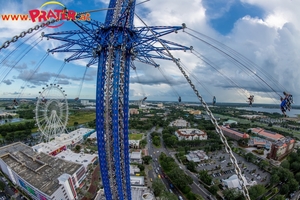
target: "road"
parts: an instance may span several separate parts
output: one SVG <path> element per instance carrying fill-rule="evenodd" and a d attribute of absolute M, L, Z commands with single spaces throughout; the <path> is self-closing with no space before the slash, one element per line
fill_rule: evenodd
<path fill-rule="evenodd" d="M 161 152 L 165 153 L 168 156 L 173 157 L 176 162 L 183 171 L 189 176 L 193 179 L 193 184 L 191 185 L 190 186 L 193 193 L 201 195 L 204 199 L 211 200 L 215 200 L 215 197 L 201 185 L 200 185 L 197 177 L 193 173 L 186 169 L 185 165 L 182 164 L 178 162 L 178 161 L 175 157 L 175 152 L 171 152 L 166 148 L 164 144 L 161 135 L 161 145 L 159 148 L 155 147 L 153 147 L 151 140 L 151 136 L 150 134 L 155 131 L 155 127 L 154 126 L 147 134 L 147 144 L 148 152 L 152 157 L 153 163 L 152 161 L 153 170 L 150 170 L 148 175 L 151 179 L 155 178 L 160 174 L 162 180 L 165 185 L 166 189 L 169 191 L 171 190 L 174 194 L 178 196 L 182 196 L 181 192 L 175 188 L 170 188 L 170 184 L 169 180 L 165 177 L 161 176 L 163 174 L 162 170 L 159 165 L 158 158 Z M 156 132 L 162 133 L 163 128 L 159 128 Z M 158 174 L 157 175 L 156 170 L 158 170 Z"/>

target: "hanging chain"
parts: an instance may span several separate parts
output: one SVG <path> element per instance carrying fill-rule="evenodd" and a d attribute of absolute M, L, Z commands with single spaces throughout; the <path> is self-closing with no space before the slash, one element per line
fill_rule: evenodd
<path fill-rule="evenodd" d="M 243 194 L 246 198 L 246 199 L 250 200 L 250 198 L 247 187 L 246 186 L 245 178 L 243 176 L 241 170 L 238 165 L 237 161 L 227 141 L 227 140 L 218 124 L 217 120 L 214 118 L 213 114 L 206 103 L 201 96 L 195 86 L 191 81 L 191 80 L 180 65 L 178 61 L 172 57 L 175 60 L 173 60 L 190 85 L 192 88 L 194 92 L 200 101 L 202 105 L 205 109 L 207 113 L 210 117 L 211 121 L 215 127 L 216 132 L 220 135 L 220 138 L 225 147 L 226 152 L 230 155 L 230 160 L 233 165 L 234 165 L 235 171 L 241 183 L 243 190 Z"/>
<path fill-rule="evenodd" d="M 140 17 L 136 14 L 135 14 L 148 29 L 156 38 L 158 42 L 162 45 L 172 60 L 177 66 L 186 79 L 196 95 L 209 116 L 210 116 L 211 121 L 215 127 L 216 132 L 218 133 L 222 142 L 225 146 L 225 151 L 229 154 L 231 163 L 234 165 L 234 168 L 240 182 L 242 186 L 242 189 L 244 197 L 248 200 L 250 200 L 250 198 L 248 190 L 246 186 L 245 178 L 243 176 L 241 170 L 238 165 L 237 161 L 227 141 L 227 140 L 218 124 L 217 120 L 214 117 L 208 106 L 201 96 L 189 77 L 180 65 L 179 60 L 174 57 L 165 45 L 155 34 Z M 182 24 L 183 28 L 183 32 L 186 27 L 186 25 Z M 192 46 L 191 49 L 192 51 Z"/>
<path fill-rule="evenodd" d="M 53 20 L 48 21 L 43 23 L 39 25 L 37 25 L 32 28 L 30 28 L 26 31 L 21 32 L 20 34 L 13 37 L 12 38 L 12 39 L 5 42 L 3 44 L 0 48 L 0 50 L 1 50 L 8 47 L 10 44 L 16 42 L 19 38 L 23 38 L 24 37 L 28 34 L 32 33 L 33 31 L 37 31 L 38 29 L 43 28 L 48 25 L 52 24 L 60 20 L 53 19 Z"/>

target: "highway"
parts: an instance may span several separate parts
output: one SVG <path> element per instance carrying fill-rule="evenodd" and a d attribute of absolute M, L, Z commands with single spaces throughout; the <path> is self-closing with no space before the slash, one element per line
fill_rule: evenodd
<path fill-rule="evenodd" d="M 183 197 L 183 196 L 180 191 L 175 188 L 170 188 L 170 183 L 168 179 L 166 177 L 162 176 L 163 174 L 161 167 L 159 165 L 158 158 L 161 152 L 163 152 L 168 156 L 173 157 L 176 162 L 183 171 L 193 179 L 193 184 L 191 185 L 190 186 L 193 193 L 201 195 L 204 199 L 211 200 L 215 200 L 215 197 L 201 185 L 199 183 L 198 179 L 195 174 L 186 169 L 185 165 L 182 164 L 178 162 L 178 161 L 175 157 L 175 152 L 169 152 L 167 148 L 166 148 L 164 144 L 161 135 L 161 143 L 162 141 L 161 147 L 158 148 L 153 146 L 151 140 L 151 133 L 155 131 L 161 133 L 163 129 L 161 128 L 157 129 L 156 131 L 154 126 L 150 131 L 147 132 L 147 146 L 149 155 L 152 156 L 152 160 L 153 160 L 152 164 L 153 170 L 150 170 L 148 176 L 153 179 L 160 175 L 163 182 L 167 190 L 169 191 L 171 190 L 175 195 Z M 156 170 L 159 170 L 157 175 Z"/>

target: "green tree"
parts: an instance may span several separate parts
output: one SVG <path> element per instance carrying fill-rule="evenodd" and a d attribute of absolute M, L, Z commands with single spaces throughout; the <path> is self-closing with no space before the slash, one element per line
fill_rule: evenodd
<path fill-rule="evenodd" d="M 206 172 L 208 171 L 202 170 L 200 171 L 199 172 L 199 176 L 200 180 L 204 182 L 205 184 L 210 185 L 211 185 L 212 179 L 212 177 Z"/>
<path fill-rule="evenodd" d="M 195 163 L 191 161 L 187 163 L 187 169 L 191 171 L 192 172 L 196 172 L 196 163 Z"/>
<path fill-rule="evenodd" d="M 220 188 L 216 185 L 212 185 L 209 189 L 210 192 L 214 195 L 216 195 L 219 189 Z"/>
<path fill-rule="evenodd" d="M 157 178 L 153 180 L 152 187 L 153 191 L 155 196 L 160 196 L 163 191 L 164 186 L 165 187 L 161 180 L 158 178 Z"/>
<path fill-rule="evenodd" d="M 298 172 L 300 169 L 300 162 L 296 161 L 292 163 L 290 167 L 290 169 L 294 171 L 294 172 Z"/>
<path fill-rule="evenodd" d="M 174 193 L 170 193 L 170 192 L 165 191 L 161 193 L 163 194 L 160 195 L 160 199 L 163 200 L 177 200 L 178 199 L 176 195 Z"/>
<path fill-rule="evenodd" d="M 255 185 L 249 188 L 249 194 L 251 199 L 256 199 L 262 195 L 266 192 L 266 188 L 262 185 L 258 184 L 259 185 Z"/>
<path fill-rule="evenodd" d="M 148 165 L 152 159 L 152 157 L 147 155 L 147 156 L 142 157 L 143 163 L 144 163 Z"/>
<path fill-rule="evenodd" d="M 140 144 L 140 148 L 145 148 L 146 144 L 147 146 L 147 141 L 148 140 L 145 139 L 141 140 L 139 146 Z"/>
<path fill-rule="evenodd" d="M 242 193 L 234 189 L 227 189 L 223 191 L 223 196 L 224 194 L 225 199 L 232 200 L 236 200 L 241 198 L 242 194 Z"/>
<path fill-rule="evenodd" d="M 254 155 L 250 152 L 245 155 L 245 159 L 249 162 L 253 162 L 255 158 L 255 155 Z"/>
<path fill-rule="evenodd" d="M 272 193 L 274 194 L 278 193 L 278 189 L 279 188 L 275 187 L 273 188 L 272 189 Z"/>
<path fill-rule="evenodd" d="M 141 164 L 138 164 L 138 169 L 139 167 L 140 171 L 144 171 L 145 167 Z"/>
<path fill-rule="evenodd" d="M 280 166 L 286 169 L 290 169 L 290 164 L 288 160 L 284 160 L 281 164 Z"/>
<path fill-rule="evenodd" d="M 198 194 L 195 194 L 196 200 L 204 200 L 203 197 Z"/>
<path fill-rule="evenodd" d="M 297 190 L 299 186 L 299 183 L 293 178 L 291 179 L 286 183 L 289 185 L 289 192 L 293 192 Z"/>
<path fill-rule="evenodd" d="M 175 186 L 182 190 L 183 189 L 190 184 L 194 183 L 193 182 L 193 179 L 189 176 L 184 173 L 183 170 L 182 170 L 177 167 L 176 167 L 171 170 L 172 171 L 167 172 L 168 177 L 171 179 Z"/>
<path fill-rule="evenodd" d="M 263 160 L 262 161 L 258 163 L 258 165 L 261 169 L 265 169 L 268 165 L 269 167 L 269 163 L 267 161 Z"/>
<path fill-rule="evenodd" d="M 283 195 L 278 195 L 274 197 L 273 200 L 285 200 L 285 196 Z"/>
<path fill-rule="evenodd" d="M 273 174 L 270 179 L 270 183 L 271 185 L 275 185 L 279 183 L 280 179 L 280 178 L 277 174 Z"/>
<path fill-rule="evenodd" d="M 280 194 L 285 195 L 289 193 L 290 189 L 288 184 L 284 183 L 281 188 L 280 190 Z"/>
<path fill-rule="evenodd" d="M 298 172 L 299 173 L 296 173 L 295 178 L 299 184 L 300 182 L 300 172 Z"/>

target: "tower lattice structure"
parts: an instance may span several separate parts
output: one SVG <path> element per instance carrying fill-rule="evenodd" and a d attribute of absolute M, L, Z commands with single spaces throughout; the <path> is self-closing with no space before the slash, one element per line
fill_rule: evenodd
<path fill-rule="evenodd" d="M 104 23 L 92 20 L 84 22 L 80 21 L 73 21 L 80 29 L 47 34 L 42 34 L 45 38 L 63 41 L 61 45 L 48 51 L 52 53 L 59 52 L 69 52 L 72 54 L 64 60 L 67 62 L 80 59 L 87 59 L 87 67 L 98 63 L 96 97 L 96 122 L 97 140 L 100 168 L 105 195 L 107 200 L 131 200 L 129 160 L 129 140 L 128 136 L 129 122 L 128 118 L 129 112 L 129 86 L 130 68 L 135 68 L 134 61 L 138 61 L 142 63 L 156 67 L 160 66 L 155 61 L 155 59 L 173 60 L 165 50 L 179 50 L 183 51 L 190 50 L 190 48 L 161 38 L 163 36 L 184 29 L 184 26 L 154 26 L 136 27 L 133 25 L 136 0 L 111 0 L 109 5 Z"/>

